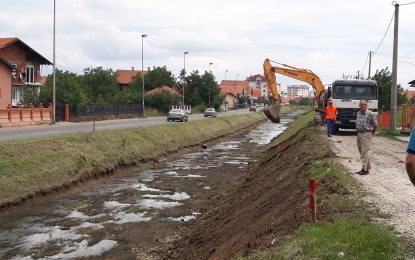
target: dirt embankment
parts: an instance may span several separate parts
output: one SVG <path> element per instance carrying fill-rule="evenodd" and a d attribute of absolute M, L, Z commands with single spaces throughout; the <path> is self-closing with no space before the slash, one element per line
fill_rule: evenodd
<path fill-rule="evenodd" d="M 318 151 L 310 148 L 317 142 L 321 143 L 319 131 L 308 129 L 297 134 L 292 138 L 282 144 L 271 146 L 259 155 L 260 161 L 250 167 L 243 178 L 228 192 L 210 203 L 208 213 L 191 224 L 183 233 L 183 238 L 175 244 L 165 259 L 228 259 L 240 255 L 245 255 L 256 249 L 267 247 L 280 243 L 288 235 L 293 233 L 304 223 L 309 222 L 308 209 L 308 197 L 307 178 L 305 174 L 315 162 L 329 156 L 328 147 L 323 145 Z"/>

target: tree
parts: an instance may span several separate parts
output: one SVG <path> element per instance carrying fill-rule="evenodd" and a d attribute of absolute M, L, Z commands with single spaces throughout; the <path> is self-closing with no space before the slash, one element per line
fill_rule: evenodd
<path fill-rule="evenodd" d="M 38 104 L 39 102 L 39 91 L 40 91 L 38 87 L 35 88 L 31 87 L 26 87 L 22 89 L 20 100 L 20 103 L 27 107 L 30 105 L 28 104 Z"/>
<path fill-rule="evenodd" d="M 144 76 L 144 86 L 146 91 L 152 90 L 152 89 L 163 86 L 164 85 L 171 87 L 175 85 L 176 83 L 175 77 L 171 71 L 168 71 L 166 66 L 162 66 L 164 67 L 155 67 Z M 136 88 L 142 89 L 142 77 L 140 76 L 136 76 L 132 82 L 132 86 Z"/>
<path fill-rule="evenodd" d="M 390 111 L 391 89 L 392 82 L 392 78 L 391 73 L 387 67 L 385 69 L 377 70 L 375 74 L 372 78 L 372 79 L 376 81 L 379 89 L 378 94 L 379 109 L 382 111 Z M 403 104 L 407 102 L 407 100 L 406 96 L 401 94 L 402 88 L 399 84 L 397 90 L 397 104 L 398 106 Z"/>
<path fill-rule="evenodd" d="M 63 72 L 64 71 L 56 69 L 56 102 L 62 104 L 68 104 L 72 108 L 76 109 L 85 105 L 90 102 L 86 89 L 83 83 L 82 77 L 75 74 L 67 71 Z M 41 89 L 39 96 L 39 101 L 45 104 L 52 103 L 53 99 L 53 80 L 52 75 L 49 75 L 46 84 Z"/>
<path fill-rule="evenodd" d="M 185 78 L 185 97 L 186 103 L 196 107 L 200 105 L 209 106 L 209 92 L 210 94 L 210 106 L 218 109 L 223 102 L 225 98 L 220 95 L 220 90 L 216 81 L 212 73 L 206 72 L 202 75 L 199 75 L 199 71 L 195 71 L 191 72 L 191 74 Z"/>
<path fill-rule="evenodd" d="M 88 92 L 89 97 L 93 103 L 107 103 L 111 102 L 112 97 L 118 92 L 118 84 L 116 78 L 116 74 L 110 69 L 106 69 L 99 67 L 93 68 L 92 67 L 84 69 L 84 74 L 82 77 L 85 85 Z"/>
<path fill-rule="evenodd" d="M 159 111 L 165 112 L 167 113 L 170 109 L 172 105 L 177 105 L 180 101 L 180 97 L 178 96 L 173 95 L 170 93 L 166 91 L 162 91 L 162 92 L 149 95 L 145 96 L 145 101 L 148 106 L 155 107 L 157 107 Z"/>
<path fill-rule="evenodd" d="M 112 99 L 112 103 L 121 104 L 135 104 L 140 103 L 141 105 L 142 99 L 142 92 L 137 90 L 138 89 L 134 88 L 128 87 L 119 92 L 114 95 Z"/>

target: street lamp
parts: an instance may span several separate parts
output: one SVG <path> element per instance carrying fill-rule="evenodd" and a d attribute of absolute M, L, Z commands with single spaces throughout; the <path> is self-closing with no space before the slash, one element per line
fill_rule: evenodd
<path fill-rule="evenodd" d="M 210 79 L 209 81 L 209 88 L 208 93 L 209 91 L 209 108 L 210 106 L 210 102 L 211 104 L 210 99 L 211 101 L 210 85 Z M 214 64 L 210 62 L 209 65 L 209 74 L 211 74 L 211 65 L 212 65 Z"/>
<path fill-rule="evenodd" d="M 229 70 L 225 70 L 225 82 L 226 80 L 226 75 L 228 71 Z"/>
<path fill-rule="evenodd" d="M 142 42 L 142 69 L 141 73 L 142 79 L 142 105 L 143 113 L 143 117 L 145 117 L 145 109 L 144 94 L 145 90 L 144 85 L 144 73 L 143 56 L 143 39 L 148 36 L 146 34 L 142 34 L 141 36 Z"/>
<path fill-rule="evenodd" d="M 55 32 L 56 8 L 56 0 L 54 0 L 53 24 L 53 101 L 52 122 L 54 125 L 56 121 L 56 66 L 55 49 L 56 51 L 55 44 Z"/>
<path fill-rule="evenodd" d="M 184 110 L 184 104 L 185 106 L 184 100 L 185 92 L 184 87 L 185 89 L 185 77 L 186 73 L 185 66 L 185 59 L 187 54 L 188 54 L 190 53 L 186 51 L 185 53 L 184 51 L 184 61 L 183 76 L 183 94 L 182 98 L 183 108 Z"/>
<path fill-rule="evenodd" d="M 234 99 L 235 97 L 235 103 L 234 101 L 235 105 L 235 111 L 237 108 L 237 104 L 238 98 L 237 97 L 237 93 L 235 89 L 237 89 L 235 87 L 237 83 L 238 79 L 238 78 L 240 74 L 236 74 L 236 79 L 234 87 L 235 94 Z"/>

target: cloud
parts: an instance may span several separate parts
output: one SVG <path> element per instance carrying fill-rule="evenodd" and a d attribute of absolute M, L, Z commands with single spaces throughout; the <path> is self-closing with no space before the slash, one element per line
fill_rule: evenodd
<path fill-rule="evenodd" d="M 214 63 L 210 68 L 218 80 L 222 80 L 227 69 L 227 79 L 235 79 L 238 73 L 240 79 L 262 72 L 262 63 L 266 57 L 295 66 L 311 69 L 321 77 L 324 83 L 329 83 L 344 74 L 354 74 L 363 69 L 368 52 L 377 47 L 385 32 L 393 13 L 394 8 L 389 1 L 300 0 L 295 2 L 275 0 L 240 1 L 220 1 L 180 0 L 172 1 L 154 0 L 150 1 L 108 0 L 58 0 L 56 11 L 56 55 L 58 67 L 79 73 L 85 68 L 91 66 L 100 66 L 115 69 L 141 68 L 141 34 L 149 34 L 144 40 L 144 67 L 165 66 L 177 75 L 184 65 L 183 51 L 188 51 L 186 58 L 186 71 L 198 70 L 202 72 L 208 69 L 210 61 Z M 50 60 L 52 60 L 53 1 L 18 0 L 3 6 L 0 18 L 0 37 L 16 36 Z M 415 5 L 400 6 L 399 52 L 405 56 L 414 57 L 415 47 L 413 36 Z M 405 83 L 415 78 L 414 65 L 399 62 L 398 73 L 398 82 Z M 378 52 L 392 54 L 393 23 Z M 372 71 L 391 65 L 391 59 L 375 55 L 373 59 Z M 285 77 L 279 77 L 282 84 L 293 84 Z M 367 74 L 367 64 L 364 73 Z"/>

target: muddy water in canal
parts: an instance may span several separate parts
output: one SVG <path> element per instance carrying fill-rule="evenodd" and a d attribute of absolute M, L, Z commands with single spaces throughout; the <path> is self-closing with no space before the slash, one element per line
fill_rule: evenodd
<path fill-rule="evenodd" d="M 109 178 L 101 183 L 80 191 L 75 188 L 63 196 L 48 195 L 44 198 L 37 198 L 16 207 L 1 209 L 0 214 L 0 259 L 30 259 L 42 258 L 55 259 L 70 258 L 147 259 L 158 259 L 172 242 L 179 238 L 179 231 L 187 222 L 197 218 L 206 211 L 210 200 L 225 193 L 242 174 L 246 174 L 250 163 L 255 162 L 259 151 L 275 137 L 283 131 L 292 120 L 303 111 L 297 111 L 283 117 L 280 124 L 265 122 L 253 128 L 241 131 L 207 144 L 207 148 L 195 147 L 160 160 L 153 169 L 139 171 L 134 168 L 124 169 L 121 178 Z"/>

